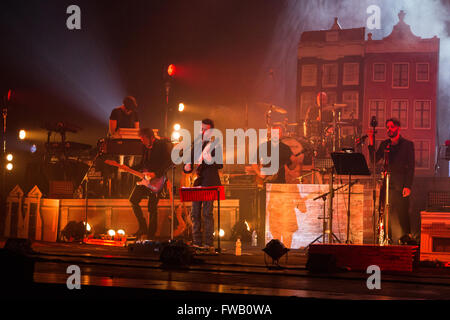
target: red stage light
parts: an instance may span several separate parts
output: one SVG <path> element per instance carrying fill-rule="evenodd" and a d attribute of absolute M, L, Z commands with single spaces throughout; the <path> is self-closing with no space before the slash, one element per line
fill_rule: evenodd
<path fill-rule="evenodd" d="M 168 67 L 167 71 L 168 75 L 172 77 L 175 73 L 176 72 L 176 68 L 175 65 L 171 64 Z"/>
<path fill-rule="evenodd" d="M 8 92 L 7 96 L 7 100 L 10 101 L 12 93 L 11 88 Z"/>

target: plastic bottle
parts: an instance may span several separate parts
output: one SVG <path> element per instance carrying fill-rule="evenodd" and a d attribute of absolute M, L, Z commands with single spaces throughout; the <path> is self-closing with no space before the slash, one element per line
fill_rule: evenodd
<path fill-rule="evenodd" d="M 239 237 L 236 241 L 235 255 L 237 256 L 241 256 L 241 242 Z"/>
<path fill-rule="evenodd" d="M 252 246 L 257 246 L 257 233 L 255 229 L 252 234 L 252 239 L 251 244 L 252 242 Z"/>

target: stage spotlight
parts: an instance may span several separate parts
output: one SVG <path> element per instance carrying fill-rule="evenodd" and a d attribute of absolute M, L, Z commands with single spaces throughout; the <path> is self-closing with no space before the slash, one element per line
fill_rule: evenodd
<path fill-rule="evenodd" d="M 167 69 L 167 72 L 170 77 L 173 77 L 174 76 L 176 72 L 176 68 L 175 65 L 171 64 L 170 64 Z"/>
<path fill-rule="evenodd" d="M 86 230 L 87 232 L 91 232 L 91 227 L 89 223 L 87 223 L 87 226 L 85 222 L 83 222 L 83 226 L 84 224 L 86 226 Z"/>
<path fill-rule="evenodd" d="M 180 134 L 178 131 L 174 131 L 171 136 L 172 140 L 172 142 L 178 142 L 180 138 L 181 135 Z"/>
<path fill-rule="evenodd" d="M 225 231 L 222 229 L 220 229 L 219 234 L 219 235 L 222 239 L 225 235 Z M 214 232 L 213 234 L 214 238 L 216 236 L 216 232 Z"/>
<path fill-rule="evenodd" d="M 123 229 L 119 229 L 117 232 L 117 234 L 121 236 L 125 236 L 125 231 Z"/>
<path fill-rule="evenodd" d="M 178 111 L 180 112 L 184 111 L 185 107 L 183 103 L 179 103 L 178 107 Z"/>
<path fill-rule="evenodd" d="M 266 254 L 272 258 L 272 263 L 276 265 L 278 265 L 278 263 L 279 259 L 289 251 L 281 242 L 280 240 L 276 239 L 271 239 L 273 240 L 269 241 L 264 249 L 262 249 Z"/>
<path fill-rule="evenodd" d="M 181 126 L 181 125 L 177 123 L 177 124 L 174 125 L 174 130 L 176 131 L 180 130 Z"/>
<path fill-rule="evenodd" d="M 26 137 L 26 131 L 22 129 L 22 130 L 19 131 L 19 138 L 20 140 L 24 140 Z"/>
<path fill-rule="evenodd" d="M 11 154 L 7 154 L 6 159 L 8 161 L 12 161 L 13 159 L 13 155 Z"/>
<path fill-rule="evenodd" d="M 13 168 L 13 164 L 11 163 L 9 163 L 6 165 L 6 169 L 9 171 L 11 171 Z"/>
<path fill-rule="evenodd" d="M 111 229 L 110 230 L 109 229 L 107 233 L 110 237 L 114 237 L 116 233 L 115 230 Z"/>

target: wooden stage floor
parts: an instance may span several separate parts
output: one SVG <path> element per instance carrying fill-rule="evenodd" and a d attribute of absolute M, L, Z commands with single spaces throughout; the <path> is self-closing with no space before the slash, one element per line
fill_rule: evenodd
<path fill-rule="evenodd" d="M 33 250 L 37 253 L 34 274 L 34 284 L 20 296 L 39 299 L 52 298 L 62 299 L 67 298 L 123 298 L 136 299 L 150 297 L 155 301 L 172 298 L 176 301 L 188 301 L 200 298 L 204 301 L 221 301 L 225 299 L 238 301 L 252 299 L 287 301 L 308 299 L 313 300 L 331 299 L 335 300 L 443 300 L 450 299 L 450 268 L 420 267 L 409 273 L 381 272 L 381 290 L 368 290 L 366 283 L 369 275 L 362 272 L 341 272 L 330 274 L 311 273 L 306 269 L 307 253 L 301 249 L 289 251 L 287 263 L 285 257 L 280 259 L 280 264 L 284 269 L 270 269 L 266 266 L 262 247 L 252 247 L 244 242 L 241 256 L 234 256 L 234 243 L 227 241 L 222 242 L 223 253 L 219 255 L 197 255 L 195 262 L 186 268 L 174 269 L 163 268 L 157 253 L 136 254 L 123 247 L 111 247 L 73 243 L 56 243 L 35 241 L 32 245 Z M 66 272 L 69 265 L 78 265 L 81 270 L 81 290 L 67 290 L 66 281 L 69 276 Z M 0 247 L 4 246 L 6 239 L 1 239 Z"/>

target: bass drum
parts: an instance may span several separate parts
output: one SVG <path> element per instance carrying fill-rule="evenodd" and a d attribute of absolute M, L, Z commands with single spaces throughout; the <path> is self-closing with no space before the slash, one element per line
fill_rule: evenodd
<path fill-rule="evenodd" d="M 298 177 L 300 177 L 303 165 L 307 165 L 312 163 L 312 153 L 313 147 L 305 140 L 300 138 L 292 137 L 285 137 L 280 140 L 285 144 L 288 145 L 294 155 L 301 152 L 301 155 L 297 156 L 290 167 L 290 168 L 286 167 L 285 173 L 286 183 L 290 183 L 297 184 L 299 183 Z"/>

